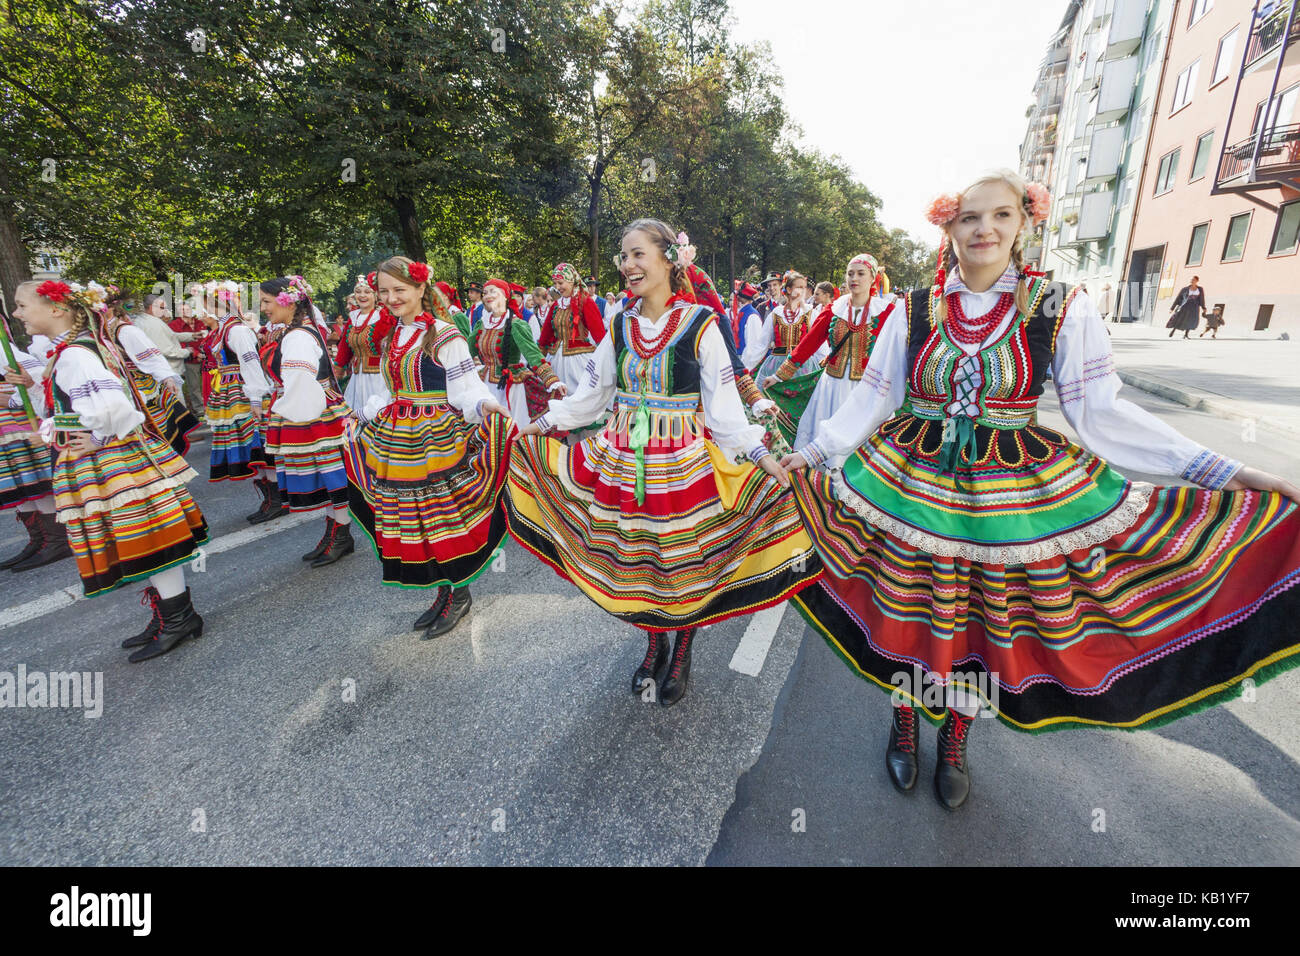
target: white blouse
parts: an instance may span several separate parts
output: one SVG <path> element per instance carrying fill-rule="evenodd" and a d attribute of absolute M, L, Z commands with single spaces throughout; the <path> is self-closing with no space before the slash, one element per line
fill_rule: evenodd
<path fill-rule="evenodd" d="M 777 306 L 768 312 L 758 328 L 757 334 L 753 333 L 752 317 L 746 326 L 746 343 L 742 358 L 743 363 L 749 370 L 756 370 L 763 361 L 768 349 L 773 346 L 775 339 L 774 324 L 779 313 L 783 312 L 783 307 Z M 814 354 L 813 359 L 821 360 L 827 357 L 831 349 L 824 343 Z M 797 316 L 802 317 L 813 311 L 814 305 L 805 301 Z"/>
<path fill-rule="evenodd" d="M 118 341 L 136 368 L 152 377 L 160 385 L 171 378 L 181 382 L 181 376 L 176 373 L 150 338 L 140 329 L 130 325 L 123 325 L 118 331 Z"/>
<path fill-rule="evenodd" d="M 483 421 L 482 402 L 495 400 L 495 396 L 478 375 L 464 337 L 459 335 L 445 341 L 438 351 L 436 359 L 446 372 L 446 384 L 447 401 L 460 412 L 463 418 L 472 425 Z M 404 347 L 423 332 L 416 324 L 398 324 L 392 342 L 397 347 Z M 383 408 L 393 400 L 387 391 L 369 397 L 363 413 L 367 419 L 374 419 Z M 446 324 L 436 319 L 429 333 L 435 335 L 440 334 Z"/>
<path fill-rule="evenodd" d="M 1221 488 L 1242 467 L 1241 463 L 1214 453 L 1140 407 L 1117 396 L 1123 384 L 1115 370 L 1110 340 L 1099 312 L 1087 293 L 1079 292 L 1071 302 L 1058 333 L 1052 371 L 1061 411 L 1084 447 L 1118 468 L 1158 475 L 1170 475 L 1211 488 Z M 839 411 L 819 425 L 814 440 L 799 452 L 812 464 L 827 463 L 835 469 L 903 405 L 908 385 L 906 308 L 896 308 L 885 322 L 862 379 Z M 995 289 L 980 293 L 960 291 L 963 312 L 974 319 L 994 308 L 1001 293 Z M 972 356 L 984 345 L 993 342 L 1005 332 L 1016 315 L 1014 308 L 979 345 L 956 343 Z"/>
<path fill-rule="evenodd" d="M 26 389 L 34 411 L 38 417 L 47 417 L 49 413 L 44 406 L 44 390 L 42 386 L 46 362 L 39 360 L 30 353 L 11 344 L 15 364 L 33 380 L 34 384 Z M 16 388 L 9 396 L 7 404 L 9 409 L 25 410 L 20 395 Z M 12 371 L 5 358 L 0 350 L 0 376 L 5 375 Z M 40 347 L 36 339 L 44 339 L 44 336 L 35 336 L 31 344 L 34 350 Z"/>
<path fill-rule="evenodd" d="M 57 362 L 54 373 L 56 385 L 71 399 L 72 410 L 101 445 L 113 437 L 124 438 L 144 421 L 145 417 L 129 398 L 121 381 L 108 370 L 98 356 L 83 347 L 73 347 L 66 349 Z"/>
<path fill-rule="evenodd" d="M 319 418 L 327 404 L 326 394 L 317 377 L 323 352 L 316 337 L 303 328 L 293 328 L 284 333 L 280 343 L 280 375 L 284 384 L 275 391 L 280 395 L 271 405 L 271 412 L 293 422 L 308 422 Z"/>
<path fill-rule="evenodd" d="M 227 336 L 227 348 L 238 356 L 239 368 L 245 394 L 251 403 L 260 403 L 273 389 L 261 365 L 256 333 L 242 323 L 232 325 Z"/>
<path fill-rule="evenodd" d="M 701 401 L 705 423 L 712 433 L 713 442 L 729 455 L 745 454 L 756 463 L 769 452 L 763 444 L 765 426 L 749 423 L 735 383 L 735 376 L 725 342 L 715 323 L 711 324 L 700 337 L 699 353 Z M 543 430 L 581 428 L 589 425 L 603 415 L 619 389 L 612 334 L 606 334 L 589 359 L 576 392 L 562 399 L 550 400 L 548 412 L 536 420 Z M 638 321 L 644 337 L 652 341 L 663 330 L 673 309 L 669 309 L 655 321 L 637 313 L 630 314 L 627 320 Z"/>

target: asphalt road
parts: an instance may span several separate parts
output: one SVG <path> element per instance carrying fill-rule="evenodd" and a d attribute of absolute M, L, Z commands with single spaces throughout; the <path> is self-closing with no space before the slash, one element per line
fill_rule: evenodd
<path fill-rule="evenodd" d="M 610 618 L 511 542 L 495 571 L 474 586 L 474 616 L 437 642 L 421 642 L 409 626 L 430 599 L 425 592 L 382 588 L 369 545 L 335 565 L 313 571 L 298 558 L 317 542 L 322 517 L 282 519 L 251 531 L 243 517 L 256 504 L 251 486 L 192 484 L 214 534 L 203 572 L 191 575 L 196 605 L 207 621 L 203 638 L 157 660 L 133 666 L 116 644 L 147 620 L 132 588 L 86 602 L 71 561 L 19 575 L 2 571 L 6 610 L 0 612 L 0 670 L 102 672 L 103 715 L 89 719 L 76 709 L 0 709 L 0 864 L 861 863 L 1295 864 L 1300 861 L 1300 675 L 1291 673 L 1260 687 L 1255 702 L 1237 701 L 1152 732 L 1074 731 L 1033 737 L 979 720 L 970 743 L 975 795 L 961 813 L 947 814 L 929 795 L 934 731 L 923 730 L 923 780 L 913 795 L 896 795 L 882 771 L 888 698 L 850 673 L 790 609 L 710 627 L 697 643 L 690 694 L 674 709 L 640 701 L 628 687 L 645 645 L 638 633 Z M 1300 480 L 1300 443 L 1261 431 L 1247 444 L 1241 426 L 1126 389 L 1128 396 L 1212 448 Z M 0 554 L 19 548 L 18 526 L 0 520 Z M 1041 408 L 1043 421 L 1063 428 L 1049 390 Z M 199 443 L 189 457 L 203 475 L 208 445 Z"/>

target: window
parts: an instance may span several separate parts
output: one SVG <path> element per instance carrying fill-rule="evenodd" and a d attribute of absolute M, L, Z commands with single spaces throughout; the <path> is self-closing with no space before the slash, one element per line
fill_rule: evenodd
<path fill-rule="evenodd" d="M 1252 213 L 1246 212 L 1232 217 L 1229 224 L 1221 261 L 1226 262 L 1238 262 L 1243 258 L 1248 229 Z"/>
<path fill-rule="evenodd" d="M 1212 130 L 1198 137 L 1194 161 L 1189 182 L 1196 181 L 1204 176 L 1210 159 L 1214 134 Z"/>
<path fill-rule="evenodd" d="M 1171 112 L 1176 112 L 1188 104 L 1191 100 L 1195 88 L 1199 66 L 1199 58 L 1183 71 L 1177 78 Z"/>
<path fill-rule="evenodd" d="M 1274 97 L 1267 121 L 1267 125 L 1271 128 L 1280 125 L 1288 125 L 1294 113 L 1298 99 L 1300 99 L 1300 83 L 1278 94 Z M 1264 102 L 1257 104 L 1252 125 L 1252 136 L 1257 135 L 1264 120 Z"/>
<path fill-rule="evenodd" d="M 1186 262 L 1187 266 L 1198 266 L 1202 264 L 1205 245 L 1207 240 L 1210 223 L 1206 222 L 1194 226 L 1191 235 Z"/>
<path fill-rule="evenodd" d="M 1280 207 L 1277 219 L 1277 224 L 1270 251 L 1270 255 L 1282 255 L 1295 253 L 1300 245 L 1300 199 L 1286 204 Z"/>
<path fill-rule="evenodd" d="M 1229 33 L 1219 40 L 1213 73 L 1210 85 L 1212 87 L 1219 82 L 1228 77 L 1232 70 L 1236 44 L 1239 28 L 1235 28 Z"/>
<path fill-rule="evenodd" d="M 1144 70 L 1148 68 L 1154 63 L 1161 53 L 1162 35 L 1159 31 L 1151 36 L 1148 44 L 1147 53 L 1142 68 Z"/>
<path fill-rule="evenodd" d="M 1194 0 L 1192 5 L 1191 14 L 1189 22 L 1189 28 L 1196 23 L 1207 13 L 1213 8 L 1213 0 Z"/>
<path fill-rule="evenodd" d="M 1155 195 L 1160 195 L 1172 189 L 1175 180 L 1181 149 L 1175 150 L 1161 158 L 1158 174 L 1156 178 Z"/>

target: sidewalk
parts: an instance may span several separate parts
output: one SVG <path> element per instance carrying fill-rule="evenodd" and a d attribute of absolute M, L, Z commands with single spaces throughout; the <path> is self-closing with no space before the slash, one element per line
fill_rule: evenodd
<path fill-rule="evenodd" d="M 1293 437 L 1300 436 L 1300 339 L 1280 340 L 1277 332 L 1219 331 L 1219 339 L 1197 338 L 1199 330 L 1185 341 L 1179 331 L 1172 340 L 1164 327 L 1109 323 L 1118 374 L 1126 384 L 1219 417 L 1254 422 L 1257 427 L 1271 428 Z"/>

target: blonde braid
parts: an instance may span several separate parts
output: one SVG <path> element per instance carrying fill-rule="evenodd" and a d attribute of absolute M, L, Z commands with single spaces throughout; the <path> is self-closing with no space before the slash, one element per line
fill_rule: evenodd
<path fill-rule="evenodd" d="M 938 301 L 934 308 L 932 319 L 932 324 L 941 324 L 947 319 L 946 298 L 943 288 L 938 288 Z M 945 272 L 950 275 L 958 268 L 956 254 L 949 239 L 945 256 Z"/>
<path fill-rule="evenodd" d="M 455 325 L 450 314 L 450 306 L 446 298 L 434 284 L 431 274 L 422 298 L 422 310 L 447 324 Z M 435 344 L 437 337 L 436 326 L 432 325 L 424 332 L 421 348 L 429 358 L 436 361 L 436 353 Z"/>
<path fill-rule="evenodd" d="M 1014 296 L 1015 306 L 1020 313 L 1027 316 L 1029 311 L 1029 279 L 1023 275 L 1024 269 L 1022 238 L 1018 235 L 1012 247 L 1011 261 L 1018 274 L 1017 284 Z"/>

